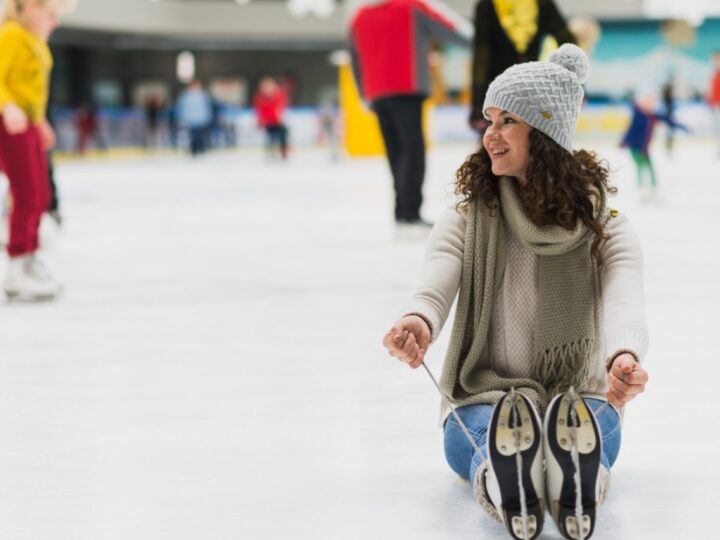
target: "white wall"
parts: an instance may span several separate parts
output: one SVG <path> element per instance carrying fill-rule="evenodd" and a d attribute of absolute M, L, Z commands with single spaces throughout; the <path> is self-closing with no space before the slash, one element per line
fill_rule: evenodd
<path fill-rule="evenodd" d="M 264 2 L 242 6 L 232 3 L 204 3 L 154 2 L 150 0 L 79 0 L 77 10 L 65 17 L 64 26 L 86 29 L 173 35 L 225 37 L 240 37 L 250 39 L 333 39 L 338 38 L 342 25 L 339 12 L 324 20 L 311 16 L 296 20 L 291 16 L 283 2 Z"/>
<path fill-rule="evenodd" d="M 66 17 L 65 26 L 86 29 L 196 37 L 209 36 L 216 38 L 227 37 L 261 41 L 274 40 L 342 40 L 344 35 L 344 4 L 339 6 L 335 13 L 325 20 L 312 15 L 297 19 L 290 15 L 283 1 L 258 1 L 242 7 L 232 2 L 177 2 L 142 0 L 80 0 L 77 10 Z M 604 18 L 641 17 L 641 0 L 555 0 L 565 15 L 583 14 Z M 471 17 L 475 0 L 448 0 L 447 4 L 466 17 Z"/>

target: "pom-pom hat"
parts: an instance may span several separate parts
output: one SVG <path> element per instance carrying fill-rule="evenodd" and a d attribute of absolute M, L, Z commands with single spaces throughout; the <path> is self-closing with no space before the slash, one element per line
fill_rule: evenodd
<path fill-rule="evenodd" d="M 581 48 L 571 44 L 564 44 L 550 56 L 547 62 L 531 62 L 513 65 L 496 78 L 488 88 L 483 107 L 484 112 L 491 106 L 515 114 L 536 129 L 544 133 L 568 151 L 572 153 L 572 136 L 576 127 L 584 94 L 582 84 L 586 81 L 590 62 Z"/>

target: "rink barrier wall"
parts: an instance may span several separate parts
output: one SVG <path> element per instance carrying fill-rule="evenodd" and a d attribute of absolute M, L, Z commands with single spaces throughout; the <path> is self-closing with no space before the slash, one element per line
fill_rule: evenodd
<path fill-rule="evenodd" d="M 142 109 L 116 109 L 101 109 L 98 116 L 101 137 L 110 149 L 142 148 L 145 140 L 145 119 Z M 444 143 L 460 141 L 475 141 L 478 137 L 467 125 L 467 107 L 459 105 L 440 105 L 429 108 L 427 131 L 428 143 Z M 584 106 L 578 125 L 578 134 L 587 135 L 599 134 L 609 136 L 615 135 L 619 138 L 627 126 L 631 115 L 631 107 L 625 103 L 595 104 L 591 103 Z M 257 125 L 253 110 L 246 108 L 228 108 L 224 114 L 225 125 L 229 128 L 225 133 L 215 133 L 216 146 L 260 147 L 264 144 L 265 134 Z M 295 147 L 323 144 L 327 144 L 327 133 L 322 130 L 321 109 L 314 107 L 296 107 L 287 110 L 286 121 L 290 134 L 290 144 Z M 693 136 L 711 136 L 713 132 L 712 119 L 705 104 L 699 101 L 679 103 L 676 112 L 677 120 L 691 128 Z M 77 145 L 77 134 L 74 121 L 74 110 L 57 110 L 53 117 L 58 139 L 57 151 L 72 153 Z M 161 119 L 159 132 L 154 147 L 170 147 L 171 138 L 166 117 Z M 339 110 L 334 121 L 334 136 L 339 140 L 343 140 L 343 129 Z M 180 129 L 176 140 L 181 148 L 187 143 L 187 135 Z"/>

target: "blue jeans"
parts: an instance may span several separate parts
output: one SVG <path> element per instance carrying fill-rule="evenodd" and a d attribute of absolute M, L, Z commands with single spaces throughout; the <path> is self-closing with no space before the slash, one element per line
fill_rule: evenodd
<path fill-rule="evenodd" d="M 487 438 L 487 430 L 494 406 L 481 404 L 459 407 L 456 411 L 481 450 L 480 454 L 476 453 L 452 414 L 447 418 L 444 428 L 444 446 L 446 459 L 452 470 L 464 479 L 473 479 L 478 468 L 487 458 L 486 442 Z M 619 415 L 614 407 L 608 406 L 596 416 L 602 437 L 602 445 L 601 462 L 608 470 L 613 465 L 617 458 L 621 442 L 621 423 Z M 592 398 L 583 398 L 595 413 L 604 404 L 604 400 Z"/>

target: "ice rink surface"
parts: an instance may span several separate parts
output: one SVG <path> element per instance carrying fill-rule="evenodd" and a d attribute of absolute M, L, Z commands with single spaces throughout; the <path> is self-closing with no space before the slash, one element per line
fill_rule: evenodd
<path fill-rule="evenodd" d="M 298 150 L 287 164 L 267 162 L 258 150 L 218 153 L 194 160 L 174 154 L 137 159 L 64 162 L 57 167 L 66 224 L 60 233 L 45 226 L 45 259 L 67 289 L 59 302 L 40 305 L 0 304 L 0 540 L 131 540 L 380 539 L 447 540 L 507 538 L 505 530 L 485 516 L 466 485 L 454 476 L 444 462 L 436 391 L 423 371 L 412 371 L 385 354 L 380 340 L 411 296 L 423 255 L 424 240 L 398 234 L 392 221 L 389 172 L 380 157 L 331 163 L 325 150 Z M 610 159 L 620 193 L 611 204 L 627 214 L 643 240 L 646 259 L 646 293 L 651 342 L 647 365 L 651 378 L 646 394 L 627 406 L 623 443 L 607 504 L 601 510 L 595 539 L 720 538 L 717 514 L 720 501 L 720 314 L 720 163 L 709 141 L 684 140 L 671 158 L 655 148 L 662 199 L 641 202 L 630 158 L 612 142 L 588 141 Z M 428 158 L 425 216 L 433 220 L 452 199 L 452 175 L 471 148 L 460 144 L 433 148 Z M 428 365 L 439 374 L 450 325 L 429 352 Z M 549 517 L 542 538 L 560 538 Z"/>

